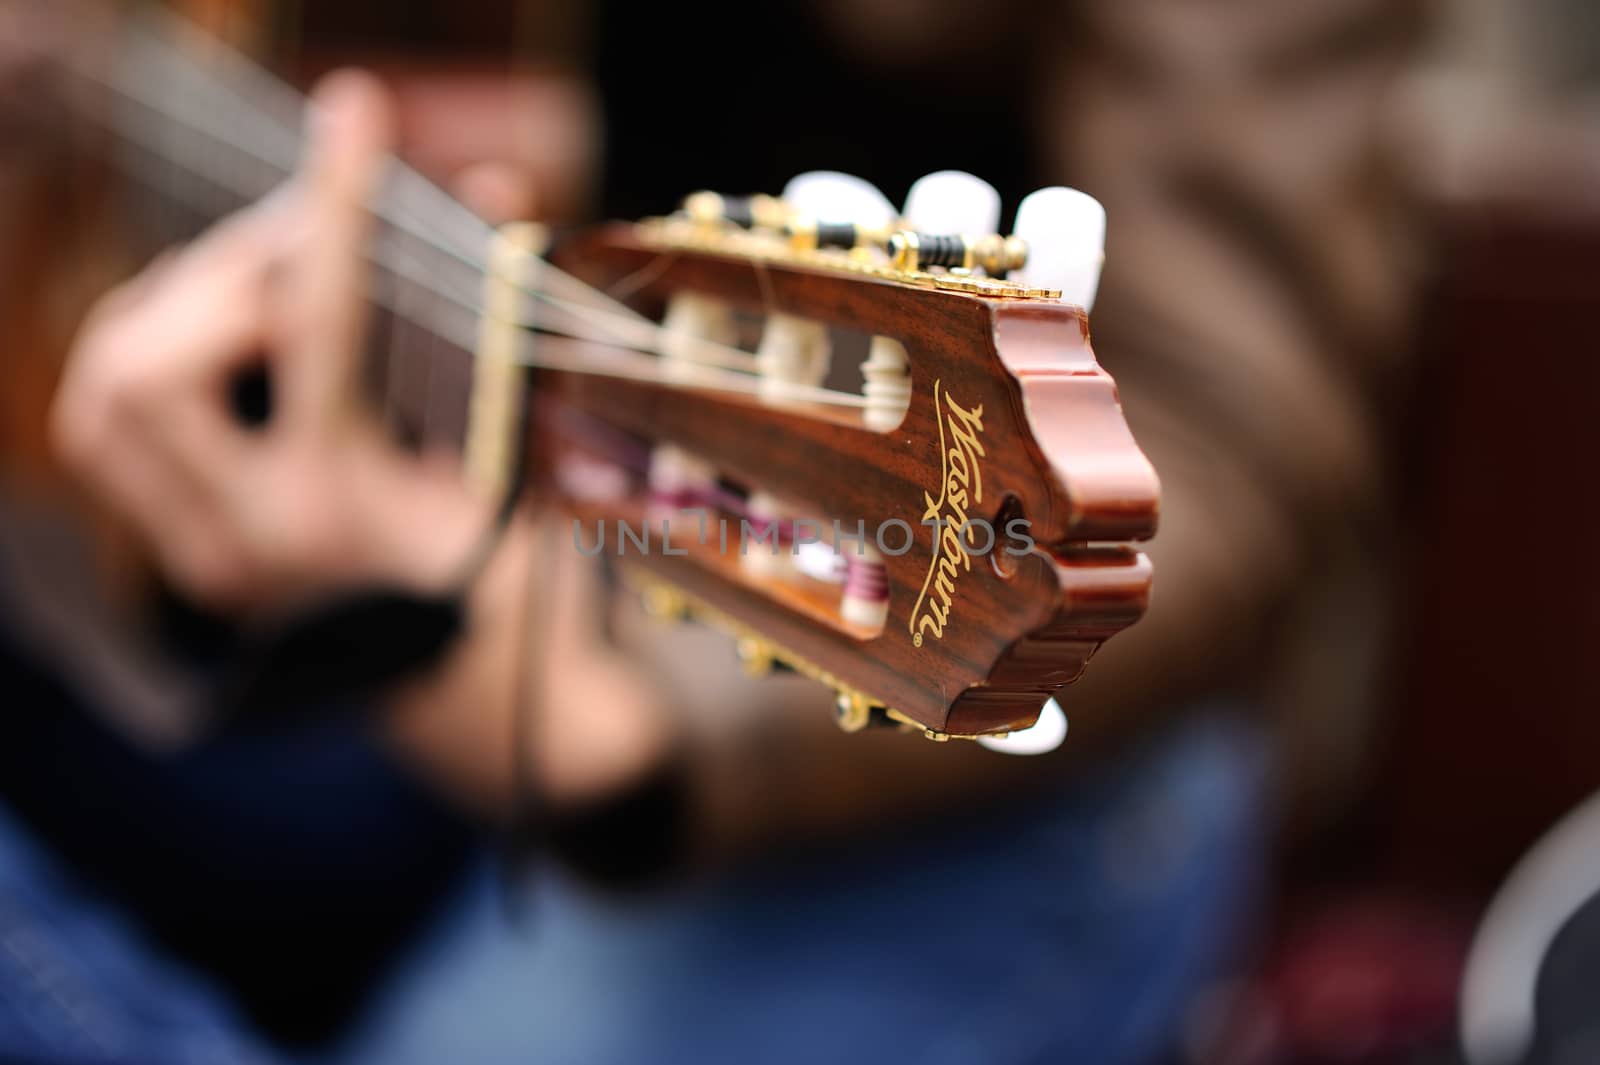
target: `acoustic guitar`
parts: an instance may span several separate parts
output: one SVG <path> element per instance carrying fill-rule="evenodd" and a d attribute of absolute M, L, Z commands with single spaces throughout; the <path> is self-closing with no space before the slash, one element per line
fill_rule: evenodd
<path fill-rule="evenodd" d="M 1155 533 L 1159 482 L 1126 425 L 1112 378 L 1096 363 L 1088 328 L 1105 224 L 1098 204 L 1071 189 L 1043 189 L 1026 199 L 1007 233 L 994 190 L 972 175 L 944 171 L 921 180 L 900 210 L 863 182 L 830 172 L 802 175 L 775 196 L 692 193 L 672 216 L 556 234 L 528 224 L 493 228 L 398 161 L 375 203 L 372 298 L 382 321 L 372 355 L 374 396 L 403 440 L 459 452 L 465 475 L 486 495 L 509 502 L 520 492 L 565 502 L 580 551 L 607 556 L 657 614 L 694 617 L 726 629 L 747 669 L 791 668 L 834 688 L 842 727 L 895 726 L 934 738 L 999 736 L 1033 726 L 1047 700 L 1082 673 L 1099 645 L 1140 618 L 1148 603 L 1152 567 L 1136 545 Z M 293 91 L 192 23 L 154 9 L 116 22 L 96 43 L 67 50 L 72 100 L 107 162 L 145 196 L 181 202 L 181 229 L 270 193 L 296 162 L 302 102 Z"/>

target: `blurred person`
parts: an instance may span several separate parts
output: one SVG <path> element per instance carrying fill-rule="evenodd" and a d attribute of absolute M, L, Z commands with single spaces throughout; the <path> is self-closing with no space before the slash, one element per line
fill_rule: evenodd
<path fill-rule="evenodd" d="M 108 297 L 84 325 L 54 413 L 58 440 L 69 461 L 146 533 L 177 588 L 202 602 L 239 612 L 268 611 L 352 584 L 378 580 L 430 591 L 453 578 L 490 517 L 460 483 L 395 449 L 356 401 L 366 194 L 384 124 L 370 86 L 346 79 L 323 101 L 316 147 L 295 187 L 234 218 Z M 783 893 L 760 888 L 743 904 L 712 889 L 690 905 L 708 907 L 706 934 L 725 935 L 745 904 L 763 897 L 789 921 L 788 943 L 750 941 L 747 956 L 711 970 L 656 974 L 691 981 L 703 1004 L 723 999 L 751 964 L 775 976 L 804 959 L 804 939 L 816 939 L 814 905 L 832 911 L 845 890 L 863 905 L 826 943 L 884 967 L 903 1004 L 888 1012 L 883 999 L 861 994 L 853 1020 L 836 1028 L 839 1053 L 860 1053 L 909 1032 L 963 966 L 973 978 L 994 944 L 982 927 L 955 923 L 942 935 L 911 921 L 902 937 L 864 934 L 919 881 L 947 872 L 954 906 L 978 889 L 975 866 L 1001 891 L 1054 865 L 1058 881 L 1092 859 L 1117 865 L 1108 875 L 1133 878 L 1141 857 L 1097 855 L 1104 843 L 1093 832 L 1052 841 L 1057 817 L 980 849 L 990 818 L 1004 815 L 981 798 L 1000 795 L 1006 764 L 974 749 L 963 758 L 977 802 L 952 836 L 916 830 L 906 846 L 757 873 Z M 563 826 L 563 810 L 646 777 L 670 752 L 658 686 L 645 684 L 646 649 L 624 642 L 631 658 L 600 644 L 574 589 L 560 582 L 538 588 L 541 607 L 554 615 L 541 656 L 562 668 L 542 669 L 535 754 L 542 800 L 555 806 L 556 845 L 585 871 L 615 874 L 628 844 L 660 845 L 584 808 Z M 727 745 L 707 750 L 689 742 L 691 857 L 715 858 L 784 839 L 842 836 L 873 791 L 850 775 L 886 767 L 904 776 L 907 787 L 877 796 L 878 814 L 938 809 L 937 781 L 910 775 L 933 764 L 922 746 L 876 743 L 877 754 L 840 767 L 826 761 L 839 744 L 813 689 L 795 682 L 766 692 L 703 690 L 703 670 L 678 692 L 684 700 L 794 704 L 807 718 L 775 725 L 790 742 L 775 760 L 753 761 L 765 738 L 725 740 L 729 720 L 699 740 Z M 475 590 L 473 635 L 439 671 L 395 694 L 384 728 L 394 743 L 468 807 L 490 812 L 513 804 L 515 755 L 508 746 L 524 574 L 532 527 L 518 524 Z M 257 430 L 234 423 L 225 401 L 227 379 L 263 351 L 270 358 L 276 399 L 271 424 Z M 1143 783 L 1156 778 L 1192 802 L 1232 789 L 1209 764 L 1199 771 L 1160 748 L 1139 754 Z M 767 1041 L 784 1020 L 753 1008 L 747 1026 L 716 1037 L 684 1012 L 673 1023 L 686 1055 L 737 1056 L 720 1038 Z M 559 960 L 563 933 L 583 927 L 556 902 L 535 953 L 577 981 Z M 1132 782 L 1091 796 L 1126 818 L 1157 818 Z M 992 1018 L 975 1014 L 961 1029 L 933 1034 L 940 1046 L 986 1046 Z M 1014 1005 L 1019 1050 L 1050 1037 Z M 445 1053 L 402 1035 L 401 1044 L 357 1057 Z M 818 980 L 855 967 L 850 957 L 831 953 L 813 963 Z M 580 1038 L 573 1012 L 549 1016 L 548 1038 Z M 1159 827 L 1135 823 L 1129 829 L 1160 854 L 1171 844 Z M 1048 975 L 1059 936 L 1027 968 Z M 1144 1038 L 1141 1032 L 1107 1027 L 1095 1040 Z M 1086 939 L 1072 936 L 1082 966 L 1096 964 Z M 1111 901 L 1071 919 L 1105 921 Z M 1185 878 L 1194 854 L 1167 856 Z M 511 992 L 522 979 L 513 969 L 502 973 Z M 1046 921 L 1055 907 L 1028 901 Z M 583 941 L 578 953 L 592 960 L 596 944 Z M 672 924 L 693 928 L 668 904 Z M 779 984 L 780 999 L 804 990 Z M 630 949 L 654 938 L 643 928 Z M 978 996 L 992 975 L 965 992 Z M 676 1053 L 655 1036 L 660 1055 Z"/>
<path fill-rule="evenodd" d="M 92 5 L 35 5 L 0 4 L 0 69 L 7 92 L 0 113 L 0 283 L 6 323 L 8 386 L 0 414 L 5 478 L 0 488 L 0 871 L 0 939 L 9 951 L 0 976 L 0 1058 L 89 1055 L 132 1061 L 172 1060 L 192 1041 L 220 1054 L 232 1045 L 312 1046 L 339 1025 L 484 843 L 484 825 L 427 791 L 374 744 L 346 701 L 306 708 L 298 723 L 264 732 L 243 731 L 180 747 L 172 710 L 193 703 L 201 685 L 179 668 L 156 668 L 114 628 L 127 614 L 84 530 L 66 522 L 77 501 L 50 480 L 40 448 L 50 409 L 35 381 L 96 272 L 107 231 L 50 228 L 55 214 L 83 210 L 97 178 L 68 168 L 76 143 L 51 51 L 78 31 L 67 16 Z M 199 681 L 216 668 L 228 645 L 212 625 L 162 605 L 150 615 L 163 624 L 174 618 Z M 62 286 L 40 284 L 51 271 L 67 273 Z"/>
<path fill-rule="evenodd" d="M 583 812 L 557 821 L 556 850 L 591 875 L 628 873 L 629 840 L 685 840 L 671 860 L 709 870 L 691 888 L 628 902 L 601 900 L 560 874 L 542 881 L 537 937 L 507 944 L 482 907 L 463 909 L 403 973 L 344 1050 L 352 1059 L 628 1061 L 873 1059 L 1140 1062 L 1173 1051 L 1187 1006 L 1247 925 L 1266 827 L 1258 733 L 1236 706 L 1265 670 L 1274 633 L 1332 559 L 1361 562 L 1382 490 L 1381 397 L 1404 311 L 1379 139 L 1383 95 L 1412 38 L 1411 12 L 1373 2 L 1317 5 L 1082 5 L 1032 22 L 1025 4 L 987 22 L 981 45 L 1021 48 L 1047 102 L 1034 167 L 1099 195 L 1113 220 L 1095 342 L 1165 483 L 1164 530 L 1153 546 L 1161 583 L 1149 618 L 1109 645 L 1068 697 L 1074 736 L 1061 754 L 1029 764 L 887 736 L 838 736 L 821 693 L 799 680 L 748 687 L 711 665 L 727 651 L 708 634 L 647 632 L 627 609 L 603 603 L 585 576 L 536 592 L 552 611 L 588 622 L 549 632 L 535 756 L 545 799 Z M 322 98 L 321 134 L 293 193 L 246 211 L 108 298 L 84 329 L 55 411 L 59 442 L 82 474 L 146 533 L 175 584 L 200 600 L 247 613 L 304 601 L 366 578 L 436 589 L 464 558 L 486 517 L 454 481 L 395 452 L 353 401 L 352 366 L 361 331 L 361 207 L 385 121 L 367 86 L 345 79 Z M 471 634 L 438 670 L 394 694 L 381 727 L 392 746 L 467 808 L 487 813 L 517 803 L 510 723 L 516 623 L 532 525 L 518 524 L 474 591 Z M 867 12 L 780 13 L 864 61 L 906 62 L 885 41 L 913 42 L 911 62 L 958 70 L 974 26 L 947 7 L 911 3 Z M 231 423 L 218 382 L 265 351 L 284 403 L 264 432 Z M 612 183 L 640 171 L 613 157 Z"/>
<path fill-rule="evenodd" d="M 1287 817 L 1326 822 L 1360 784 L 1373 727 L 1370 688 L 1382 642 L 1392 466 L 1409 388 L 1408 329 L 1418 248 L 1392 142 L 1390 99 L 1422 40 L 1421 4 L 1313 3 L 990 5 L 720 5 L 687 22 L 677 11 L 603 7 L 597 71 L 607 123 L 605 204 L 619 216 L 666 210 L 684 188 L 776 188 L 794 171 L 829 166 L 868 177 L 892 194 L 929 169 L 960 166 L 993 180 L 1012 202 L 1028 185 L 1064 181 L 1094 193 L 1108 208 L 1107 266 L 1093 318 L 1096 352 L 1118 381 L 1132 428 L 1164 479 L 1162 530 L 1150 548 L 1159 573 L 1150 615 L 1103 650 L 1081 682 L 1062 693 L 1073 727 L 1062 752 L 1019 767 L 966 751 L 916 751 L 891 737 L 830 735 L 819 696 L 811 714 L 773 714 L 780 693 L 731 681 L 711 687 L 703 658 L 673 651 L 694 634 L 622 634 L 675 685 L 701 743 L 738 756 L 702 762 L 691 778 L 734 797 L 743 849 L 769 847 L 767 859 L 715 879 L 715 889 L 625 905 L 598 901 L 557 876 L 541 889 L 548 932 L 532 950 L 497 942 L 498 968 L 466 946 L 494 939 L 493 920 L 454 922 L 360 1044 L 421 1061 L 444 1030 L 484 1050 L 509 1041 L 565 1061 L 811 1059 L 1148 1061 L 1205 1037 L 1207 988 L 1258 913 L 1266 837 Z M 433 989 L 441 965 L 479 1007 L 510 986 L 500 1025 Z M 976 890 L 1005 916 L 971 925 Z"/>

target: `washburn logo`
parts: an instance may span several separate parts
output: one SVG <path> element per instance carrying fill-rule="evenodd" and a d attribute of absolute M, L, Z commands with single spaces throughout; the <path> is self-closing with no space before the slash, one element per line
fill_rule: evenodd
<path fill-rule="evenodd" d="M 987 454 L 979 438 L 983 430 L 983 406 L 964 410 L 935 380 L 933 388 L 936 418 L 939 427 L 942 470 L 938 499 L 925 491 L 922 524 L 933 529 L 932 550 L 928 571 L 908 623 L 914 646 L 921 647 L 926 633 L 940 640 L 951 615 L 958 576 L 971 568 L 971 554 L 962 546 L 961 537 L 966 535 L 972 543 L 973 531 L 968 520 L 968 507 L 982 503 L 982 482 L 980 460 Z"/>

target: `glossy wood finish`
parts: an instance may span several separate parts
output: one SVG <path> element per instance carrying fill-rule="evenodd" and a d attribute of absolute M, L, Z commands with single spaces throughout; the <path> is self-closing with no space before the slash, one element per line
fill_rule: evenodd
<path fill-rule="evenodd" d="M 741 394 L 548 371 L 539 376 L 543 389 L 592 416 L 653 441 L 672 442 L 710 460 L 724 475 L 798 503 L 800 511 L 852 530 L 898 519 L 915 532 L 911 550 L 886 559 L 891 598 L 888 622 L 871 636 L 797 602 L 791 590 L 753 577 L 715 548 L 678 556 L 629 550 L 640 564 L 852 686 L 932 730 L 962 734 L 1001 731 L 1031 723 L 1047 695 L 1077 677 L 1099 644 L 1142 616 L 1152 577 L 1147 559 L 1127 544 L 1154 534 L 1158 481 L 1124 422 L 1114 383 L 1094 360 L 1084 313 L 1056 303 L 989 299 L 814 269 L 703 253 L 657 251 L 640 243 L 633 226 L 616 226 L 568 243 L 557 252 L 560 263 L 603 289 L 649 279 L 629 297 L 642 309 L 656 309 L 673 291 L 694 289 L 760 315 L 780 312 L 903 341 L 910 355 L 913 396 L 904 422 L 891 433 L 866 429 L 853 409 L 789 403 L 778 406 Z M 1019 558 L 973 556 L 959 574 L 943 635 L 914 641 L 911 618 L 934 558 L 933 529 L 922 523 L 927 498 L 938 499 L 946 470 L 935 388 L 982 420 L 981 447 L 968 516 L 987 520 L 1002 536 L 1007 520 L 1023 517 L 1038 547 Z M 613 517 L 637 517 L 638 510 L 613 507 Z M 891 528 L 886 541 L 896 548 L 904 534 Z"/>

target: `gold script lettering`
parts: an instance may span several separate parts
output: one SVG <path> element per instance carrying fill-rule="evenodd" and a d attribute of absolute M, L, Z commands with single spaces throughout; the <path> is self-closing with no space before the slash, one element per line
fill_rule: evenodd
<path fill-rule="evenodd" d="M 982 502 L 981 459 L 987 456 L 981 440 L 983 407 L 963 408 L 935 381 L 933 389 L 942 468 L 937 499 L 925 489 L 922 523 L 931 529 L 931 555 L 927 575 L 910 616 L 909 628 L 914 646 L 921 647 L 926 634 L 941 640 L 952 613 L 959 575 L 971 570 L 971 557 L 961 544 L 961 532 L 967 525 L 970 508 Z M 975 543 L 975 534 L 968 528 L 968 540 Z"/>

